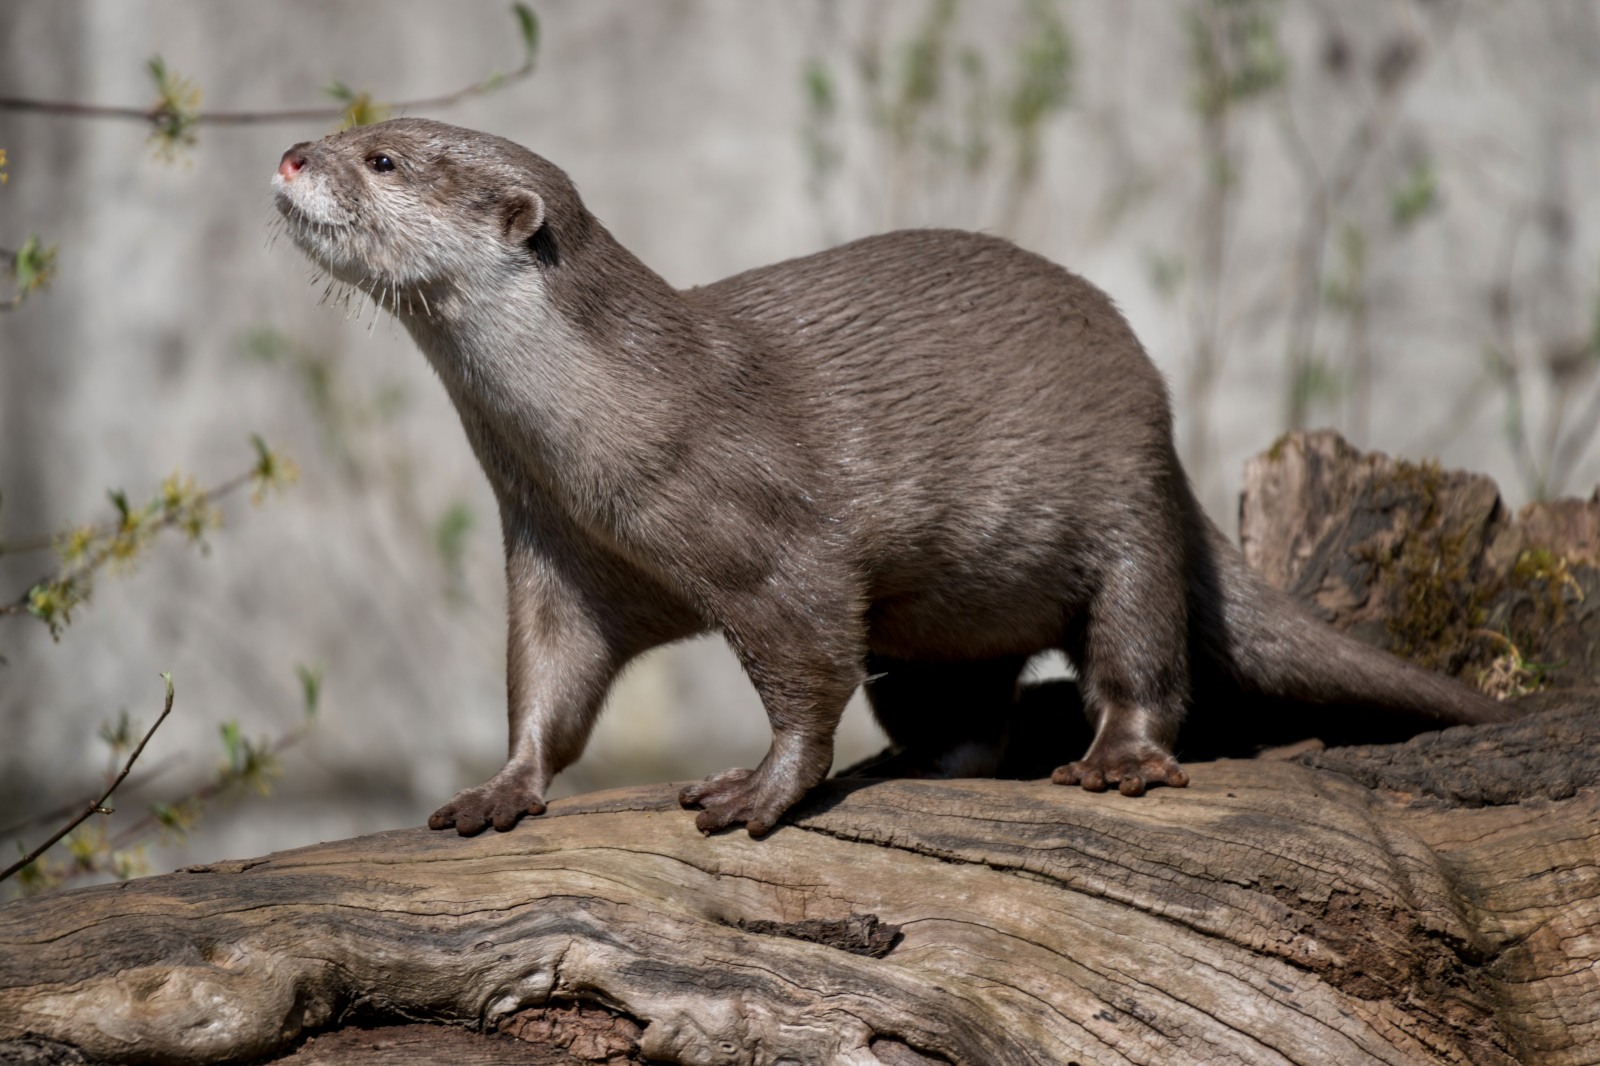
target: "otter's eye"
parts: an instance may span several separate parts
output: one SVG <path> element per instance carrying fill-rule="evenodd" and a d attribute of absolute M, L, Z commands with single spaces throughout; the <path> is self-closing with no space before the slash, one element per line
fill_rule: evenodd
<path fill-rule="evenodd" d="M 367 162 L 370 167 L 376 172 L 383 173 L 389 172 L 395 169 L 394 163 L 390 157 L 385 154 L 380 153 L 368 157 Z"/>

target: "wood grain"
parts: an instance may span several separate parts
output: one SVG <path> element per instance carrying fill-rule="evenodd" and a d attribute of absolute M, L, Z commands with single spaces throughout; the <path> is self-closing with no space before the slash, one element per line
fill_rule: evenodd
<path fill-rule="evenodd" d="M 1019 781 L 829 783 L 768 839 L 698 835 L 666 785 L 562 801 L 512 832 L 469 839 L 413 828 L 0 907 L 0 1040 L 34 1036 L 66 1042 L 101 1060 L 202 1063 L 288 1052 L 308 1032 L 354 1017 L 449 1021 L 491 1031 L 527 1008 L 578 1001 L 600 1004 L 642 1026 L 637 1052 L 652 1061 L 694 1063 L 1299 1063 L 1597 1063 L 1600 1044 L 1600 795 L 1477 809 L 1416 808 L 1328 771 L 1262 760 L 1196 764 L 1192 787 L 1130 799 Z M 855 916 L 901 926 L 897 942 L 882 958 L 739 926 Z"/>

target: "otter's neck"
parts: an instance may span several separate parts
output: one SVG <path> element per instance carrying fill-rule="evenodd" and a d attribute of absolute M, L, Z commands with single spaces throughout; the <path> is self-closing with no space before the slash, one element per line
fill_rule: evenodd
<path fill-rule="evenodd" d="M 416 300 L 399 302 L 397 314 L 445 383 L 487 470 L 492 468 L 486 450 L 496 451 L 495 464 L 512 463 L 506 474 L 532 478 L 572 505 L 582 501 L 609 510 L 608 498 L 629 494 L 686 435 L 697 431 L 722 405 L 708 401 L 716 383 L 718 345 L 707 341 L 719 331 L 697 308 L 603 232 L 582 249 L 564 249 L 560 262 L 480 279 L 456 279 Z"/>

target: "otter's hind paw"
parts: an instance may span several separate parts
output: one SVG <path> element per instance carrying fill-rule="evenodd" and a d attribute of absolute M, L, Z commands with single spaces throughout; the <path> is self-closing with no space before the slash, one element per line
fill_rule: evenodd
<path fill-rule="evenodd" d="M 1141 796 L 1150 786 L 1159 785 L 1180 788 L 1188 786 L 1188 778 L 1176 759 L 1168 753 L 1160 750 L 1150 750 L 1134 754 L 1116 754 L 1100 757 L 1091 752 L 1082 759 L 1057 768 L 1051 776 L 1052 782 L 1059 785 L 1078 785 L 1090 792 L 1101 792 L 1114 784 L 1124 796 Z"/>

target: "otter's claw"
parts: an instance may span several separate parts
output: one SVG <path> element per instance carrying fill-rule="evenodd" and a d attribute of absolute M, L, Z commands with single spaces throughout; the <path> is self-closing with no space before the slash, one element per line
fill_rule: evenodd
<path fill-rule="evenodd" d="M 461 836 L 475 836 L 489 825 L 502 832 L 512 829 L 523 816 L 542 814 L 546 808 L 539 789 L 516 776 L 503 773 L 483 784 L 463 791 L 429 817 L 429 829 L 442 830 L 454 827 Z"/>
<path fill-rule="evenodd" d="M 1188 777 L 1174 757 L 1163 751 L 1153 749 L 1134 754 L 1114 753 L 1098 757 L 1092 751 L 1082 759 L 1057 768 L 1052 775 L 1052 782 L 1059 785 L 1079 785 L 1087 791 L 1101 792 L 1114 783 L 1123 796 L 1141 796 L 1149 786 L 1158 785 L 1180 788 L 1187 786 Z"/>
<path fill-rule="evenodd" d="M 782 815 L 805 792 L 775 784 L 768 775 L 746 769 L 731 769 L 711 776 L 699 783 L 685 787 L 680 793 L 680 803 L 686 807 L 701 807 L 695 826 L 703 833 L 710 833 L 742 823 L 752 837 L 761 837 L 772 830 Z"/>

